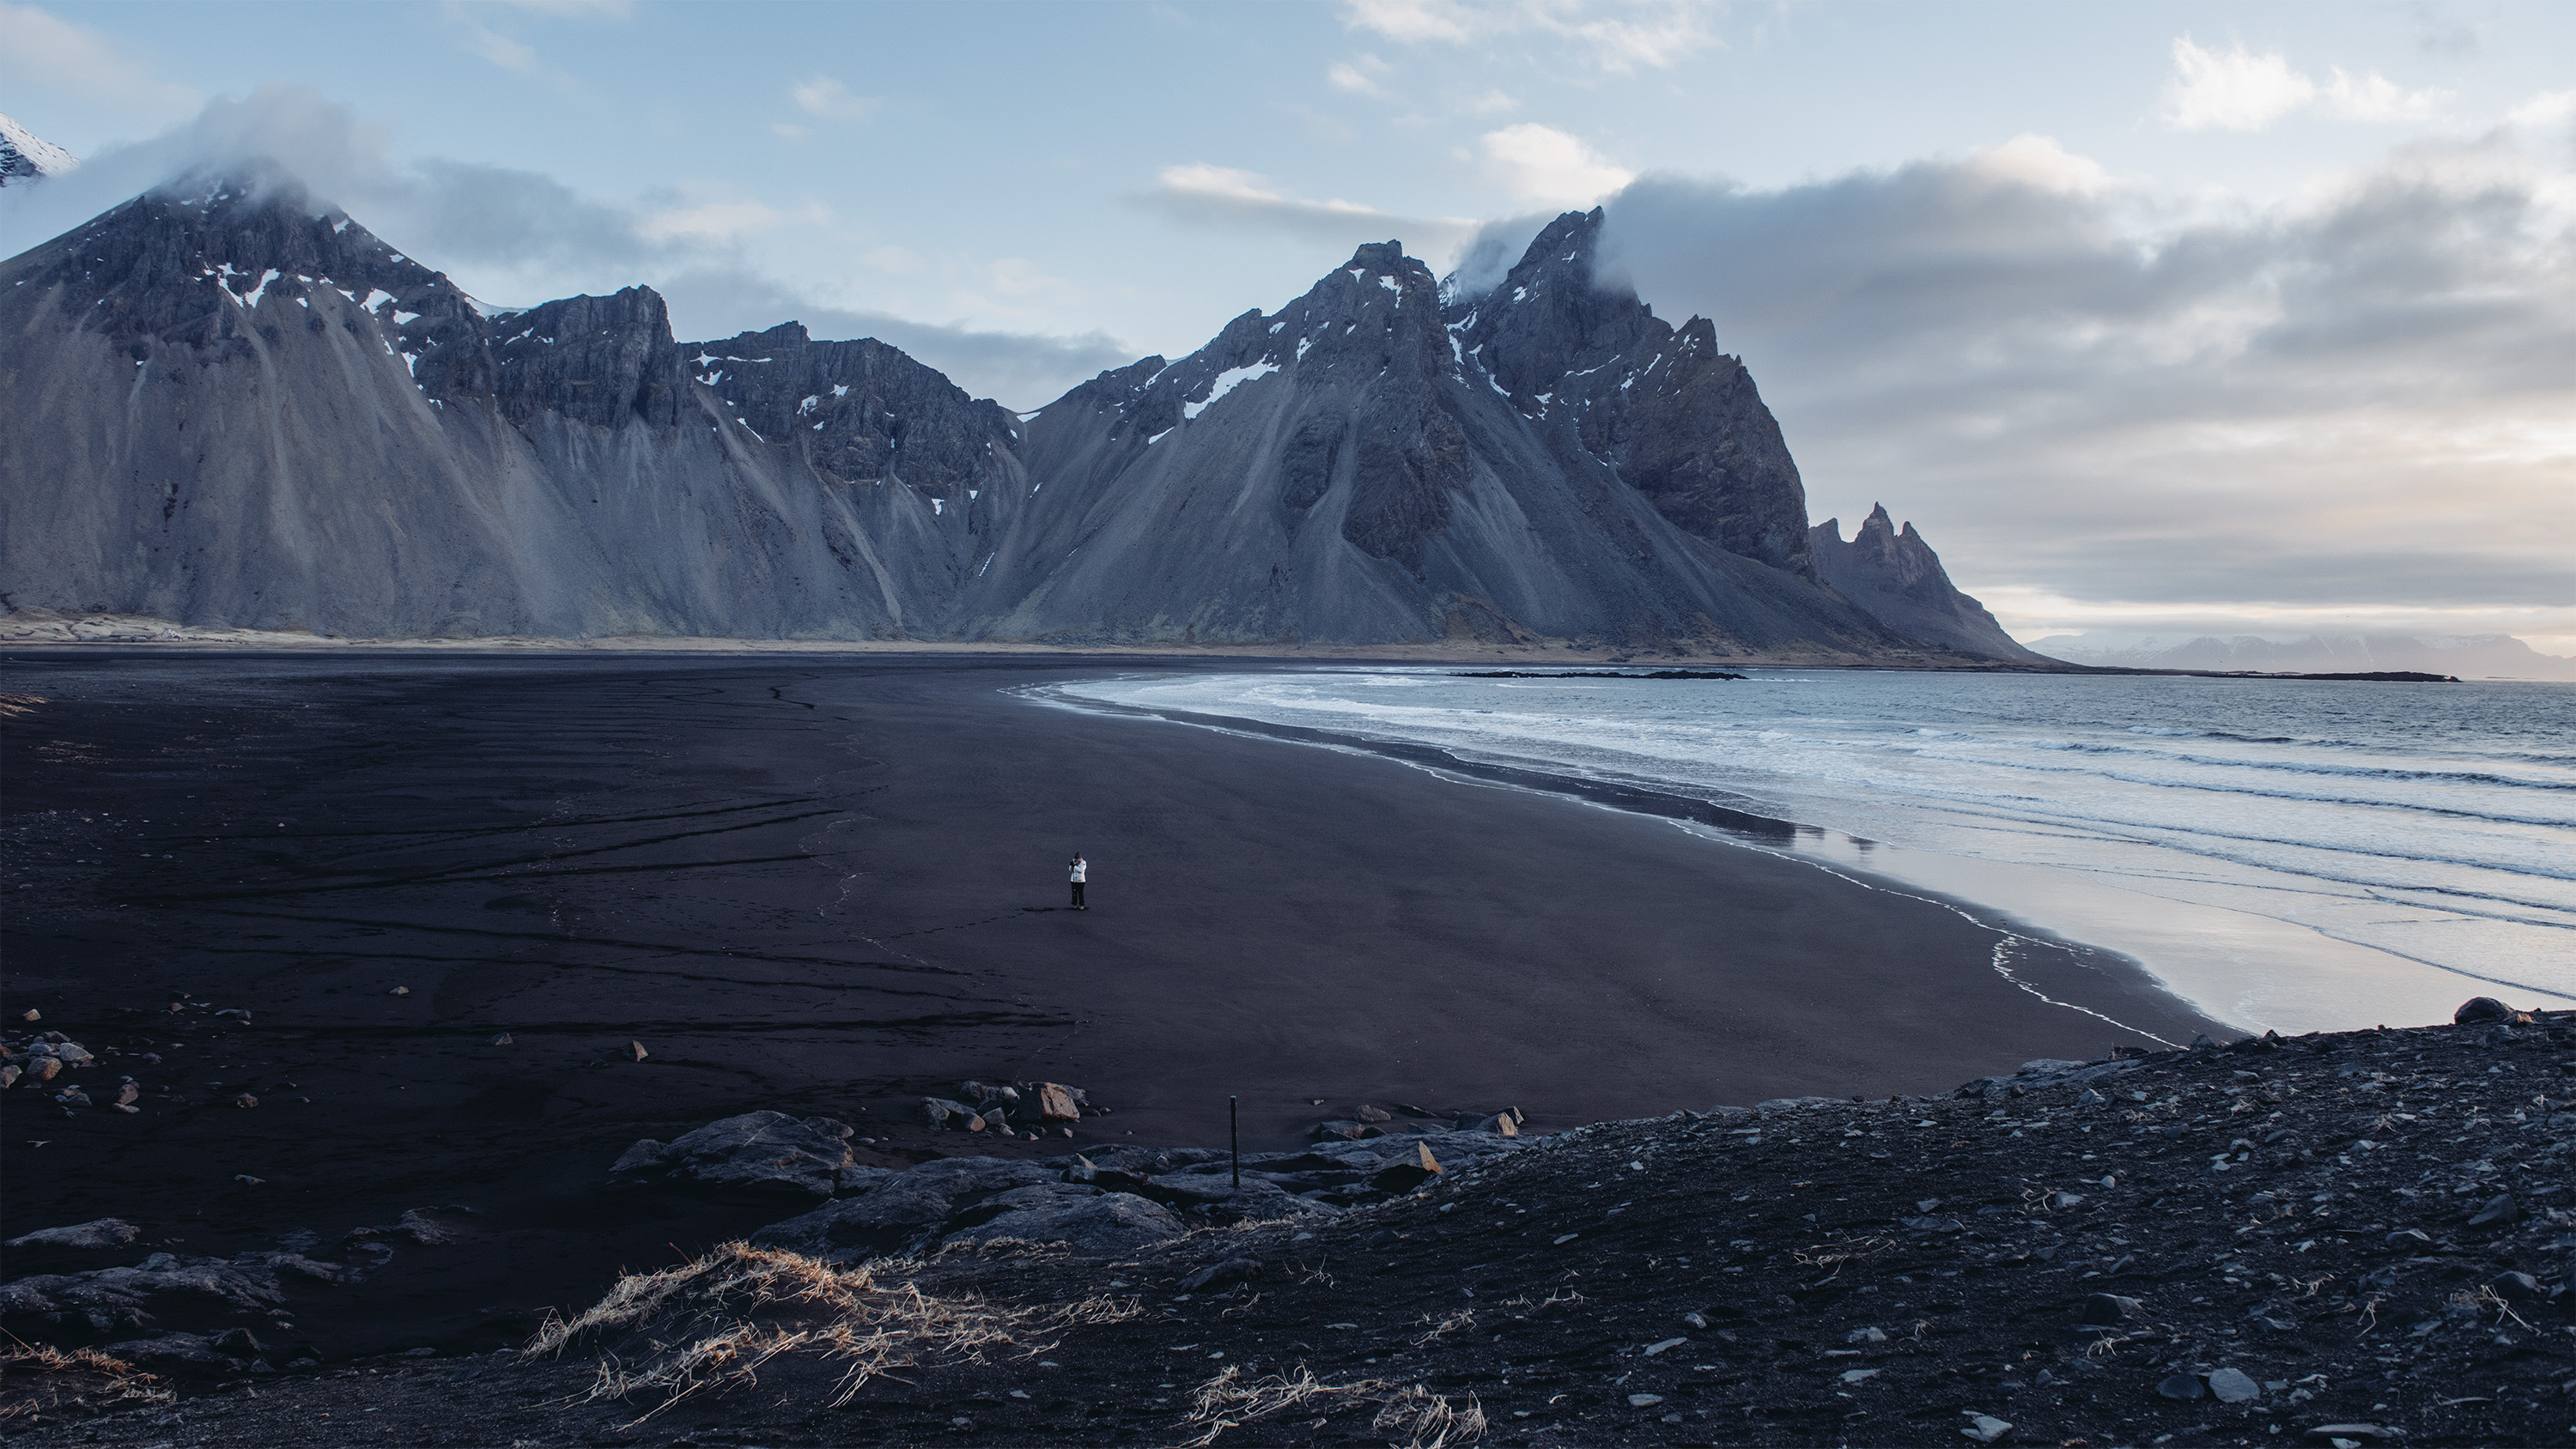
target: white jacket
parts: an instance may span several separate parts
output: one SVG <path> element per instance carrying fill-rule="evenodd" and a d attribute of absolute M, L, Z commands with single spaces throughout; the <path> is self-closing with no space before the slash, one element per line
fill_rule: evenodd
<path fill-rule="evenodd" d="M 1086 881 L 1087 867 L 1087 862 L 1077 857 L 1070 866 L 1069 880 L 1073 883 L 1082 883 Z"/>

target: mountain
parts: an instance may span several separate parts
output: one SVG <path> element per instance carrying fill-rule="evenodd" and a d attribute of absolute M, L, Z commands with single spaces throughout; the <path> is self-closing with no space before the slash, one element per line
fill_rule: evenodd
<path fill-rule="evenodd" d="M 164 187 L 0 266 L 0 604 L 135 615 L 182 623 L 369 637 L 670 636 L 1236 645 L 1555 644 L 1735 657 L 1946 662 L 1998 652 L 1981 635 L 1916 633 L 1820 574 L 1795 464 L 1740 360 L 1721 354 L 1704 319 L 1670 328 L 1631 293 L 1591 285 L 1600 212 L 1560 217 L 1491 293 L 1444 298 L 1427 268 L 1392 242 L 1367 246 L 1277 313 L 1246 312 L 1198 352 L 1106 372 L 1035 413 L 1017 417 L 879 341 L 817 341 L 795 322 L 719 341 L 680 343 L 648 288 L 492 311 L 268 167 Z"/>
<path fill-rule="evenodd" d="M 0 187 L 28 183 L 75 169 L 80 163 L 69 152 L 38 137 L 5 113 L 0 113 Z"/>
<path fill-rule="evenodd" d="M 1841 539 L 1838 518 L 1816 525 L 1807 536 L 1818 575 L 1900 635 L 1939 644 L 1970 654 L 2015 661 L 2045 662 L 2042 657 L 2012 640 L 1979 601 L 1955 588 L 1935 553 L 1909 520 L 1899 532 L 1882 504 L 1865 519 L 1850 541 Z"/>
<path fill-rule="evenodd" d="M 2576 659 L 2540 653 L 2518 638 L 2499 634 L 2460 636 L 2315 636 L 2285 639 L 2248 635 L 2227 638 L 2105 634 L 2068 634 L 2039 639 L 2030 647 L 2049 657 L 2089 666 L 2278 673 L 2406 671 L 2453 675 L 2466 679 L 2576 680 Z"/>
<path fill-rule="evenodd" d="M 1009 413 L 968 398 L 936 373 L 875 344 L 763 349 L 749 362 L 734 343 L 677 346 L 660 297 L 642 288 L 489 314 L 450 282 L 275 178 L 212 180 L 139 198 L 0 267 L 0 320 L 14 344 L 0 359 L 0 588 L 11 607 L 106 610 L 178 621 L 375 637 L 675 635 L 842 638 L 905 637 L 946 606 L 968 551 L 946 499 L 1018 480 Z M 856 460 L 908 443 L 902 468 L 834 476 L 816 460 Z M 812 396 L 810 423 L 784 422 Z"/>
<path fill-rule="evenodd" d="M 1676 335 L 1635 300 L 1593 291 L 1587 264 L 1600 213 L 1561 218 L 1501 288 L 1483 298 L 1444 301 L 1428 268 L 1392 243 L 1370 245 L 1275 314 L 1248 311 L 1185 359 L 1149 358 L 1080 386 L 1029 420 L 1026 462 L 1048 501 L 1001 550 L 974 605 L 973 631 L 1006 637 L 1335 642 L 1460 639 L 1668 648 L 1718 655 L 1815 650 L 1860 657 L 1909 645 L 1813 579 L 1803 544 L 1803 496 L 1774 426 L 1736 361 L 1716 355 L 1702 322 Z M 1647 487 L 1630 483 L 1619 464 L 1641 458 Z M 1713 400 L 1733 409 L 1693 416 L 1692 407 Z"/>

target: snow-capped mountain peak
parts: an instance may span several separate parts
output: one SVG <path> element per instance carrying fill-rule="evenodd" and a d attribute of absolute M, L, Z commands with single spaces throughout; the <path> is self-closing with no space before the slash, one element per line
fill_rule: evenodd
<path fill-rule="evenodd" d="M 47 176 L 62 174 L 78 167 L 79 161 L 67 151 L 35 135 L 5 113 L 0 113 L 0 186 L 29 183 Z"/>

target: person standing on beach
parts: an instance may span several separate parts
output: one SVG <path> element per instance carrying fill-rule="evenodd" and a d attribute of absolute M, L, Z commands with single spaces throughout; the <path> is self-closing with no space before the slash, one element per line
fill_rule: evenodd
<path fill-rule="evenodd" d="M 1078 853 L 1070 860 L 1069 877 L 1071 889 L 1071 908 L 1077 910 L 1088 910 L 1085 901 L 1085 887 L 1087 875 L 1087 861 Z"/>

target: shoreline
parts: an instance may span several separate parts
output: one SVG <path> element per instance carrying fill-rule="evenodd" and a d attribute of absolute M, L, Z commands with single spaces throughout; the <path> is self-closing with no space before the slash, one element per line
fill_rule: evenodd
<path fill-rule="evenodd" d="M 1538 1132 L 1725 1101 L 1938 1090 L 2030 1060 L 2154 1043 L 2033 1001 L 1991 972 L 1992 931 L 1771 856 L 1718 852 L 1658 821 L 1512 790 L 1464 790 L 1399 761 L 1276 750 L 1274 742 L 1047 709 L 1003 690 L 1065 678 L 1065 660 L 169 657 L 20 660 L 7 688 L 48 700 L 12 722 L 7 895 L 22 919 L 4 1005 L 66 1031 L 143 1089 L 137 1114 L 63 1108 L 21 1086 L 0 1099 L 29 1171 L 11 1174 L 10 1219 L 39 1226 L 121 1216 L 182 1254 L 262 1250 L 296 1227 L 332 1233 L 462 1203 L 492 1250 L 459 1269 L 401 1247 L 376 1280 L 402 1315 L 298 1312 L 330 1358 L 430 1341 L 505 1345 L 542 1309 L 585 1299 L 611 1272 L 701 1250 L 767 1220 L 754 1206 L 608 1193 L 606 1169 L 627 1144 L 759 1108 L 852 1122 L 874 1166 L 1005 1149 L 982 1136 L 919 1126 L 918 1103 L 968 1077 L 1067 1081 L 1116 1111 L 1071 1142 L 1008 1144 L 1009 1156 L 1217 1137 L 1229 1094 L 1242 1097 L 1246 1147 L 1288 1147 L 1357 1101 L 1523 1107 Z M 2169 1042 L 2224 1028 L 2138 982 L 2095 973 L 2087 1000 Z M 1068 848 L 1093 857 L 1092 911 L 1063 912 L 1059 866 Z"/>
<path fill-rule="evenodd" d="M 1458 783 L 1514 790 L 1669 823 L 1723 847 L 1755 850 L 1862 886 L 1943 907 L 1998 936 L 1996 970 L 2014 980 L 1999 954 L 2019 939 L 2092 967 L 2133 974 L 2180 1006 L 2241 1032 L 2250 1030 L 2180 993 L 2141 958 L 2058 931 L 1993 902 L 1930 887 L 1890 872 L 1855 867 L 1794 852 L 1797 840 L 1833 828 L 1725 806 L 1659 782 L 1614 780 L 1575 773 L 1466 760 L 1443 747 L 1239 717 L 1084 700 L 1079 702 L 1044 693 L 1053 686 L 1038 685 L 1025 692 L 1049 704 L 1081 712 L 1150 719 L 1399 761 L 1433 775 L 1458 777 Z M 2071 1006 L 2026 983 L 2016 983 L 2053 1006 Z M 2171 1049 L 2188 1045 L 2138 1032 Z M 2111 1026 L 2137 1030 L 2105 1018 Z M 1880 849 L 1910 849 L 1874 843 Z"/>
<path fill-rule="evenodd" d="M 1195 727 L 1400 760 L 1428 770 L 1672 821 L 1717 841 L 1943 903 L 1983 926 L 2101 957 L 2138 972 L 2190 1008 L 2250 1033 L 2360 1030 L 2387 1022 L 2436 1019 L 2458 993 L 2499 990 L 2575 1007 L 2576 995 L 2496 970 L 2439 960 L 2336 934 L 2298 913 L 2156 889 L 2160 877 L 2105 872 L 2098 863 L 1979 854 L 1878 837 L 1836 817 L 1833 800 L 1807 800 L 1808 813 L 1716 784 L 1669 778 L 1647 771 L 1599 770 L 1499 743 L 1372 734 L 1359 725 L 1308 724 L 1041 688 L 1029 692 L 1068 709 L 1159 718 Z M 2283 870 L 2278 889 L 2299 890 L 2303 878 Z M 2336 1009 L 2343 999 L 2371 1002 L 2366 1010 Z M 2288 969 L 2248 971 L 2268 960 Z"/>

